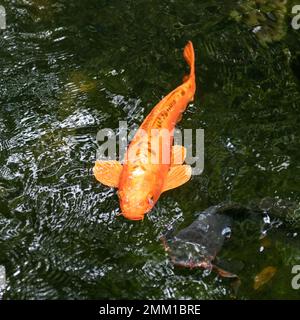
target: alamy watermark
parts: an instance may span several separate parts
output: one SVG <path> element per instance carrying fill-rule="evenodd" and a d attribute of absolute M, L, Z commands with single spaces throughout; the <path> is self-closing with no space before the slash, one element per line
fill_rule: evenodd
<path fill-rule="evenodd" d="M 5 8 L 1 5 L 0 6 L 0 30 L 2 29 L 6 29 L 6 12 Z"/>
<path fill-rule="evenodd" d="M 150 132 L 141 129 L 131 130 L 128 134 L 128 126 L 126 121 L 120 121 L 117 133 L 112 129 L 107 128 L 99 130 L 97 134 L 97 142 L 99 146 L 97 150 L 97 159 L 102 160 L 115 160 L 119 159 L 121 162 L 128 161 L 132 163 L 140 162 L 144 164 L 150 163 L 153 164 L 170 164 L 171 162 L 175 164 L 181 164 L 183 161 L 187 164 L 192 166 L 192 175 L 199 175 L 203 172 L 204 166 L 204 129 L 198 129 L 194 130 L 188 129 L 181 130 L 179 129 L 170 130 L 161 128 L 159 129 L 151 129 Z M 177 153 L 176 158 L 171 159 L 171 140 L 174 135 L 174 145 L 184 146 L 186 150 L 185 160 L 182 153 Z M 128 142 L 134 138 L 136 143 L 130 144 L 130 148 L 128 148 Z M 118 157 L 117 154 L 117 146 L 118 148 Z"/>
<path fill-rule="evenodd" d="M 292 288 L 296 290 L 299 290 L 300 288 L 300 265 L 294 265 L 292 269 L 292 274 L 296 274 L 292 279 L 291 284 Z"/>
<path fill-rule="evenodd" d="M 294 14 L 295 15 L 292 20 L 291 24 L 293 29 L 298 30 L 300 29 L 300 5 L 297 5 L 293 6 L 292 10 L 292 14 Z"/>
<path fill-rule="evenodd" d="M 3 293 L 6 287 L 6 271 L 4 266 L 2 265 L 0 265 L 0 300 L 2 299 Z"/>

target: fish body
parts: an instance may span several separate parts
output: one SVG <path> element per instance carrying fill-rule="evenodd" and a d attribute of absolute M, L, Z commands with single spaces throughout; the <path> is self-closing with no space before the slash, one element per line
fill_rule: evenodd
<path fill-rule="evenodd" d="M 168 238 L 165 243 L 168 245 L 169 249 L 172 253 L 172 260 L 175 265 L 181 265 L 188 264 L 189 267 L 203 265 L 207 266 L 216 256 L 223 246 L 223 244 L 231 227 L 231 221 L 228 216 L 216 213 L 206 212 L 199 214 L 198 218 L 191 224 L 178 232 L 173 236 Z"/>
<path fill-rule="evenodd" d="M 171 261 L 174 266 L 180 267 L 191 268 L 189 269 L 200 268 L 214 270 L 222 277 L 231 278 L 238 278 L 237 275 L 224 269 L 220 266 L 220 262 L 216 257 L 221 250 L 225 241 L 230 237 L 232 225 L 232 218 L 226 214 L 234 213 L 245 209 L 234 204 L 233 205 L 229 204 L 220 205 L 210 207 L 204 211 L 199 213 L 196 220 L 182 230 L 178 231 L 172 228 L 163 236 L 161 238 L 165 249 L 168 253 Z"/>
<path fill-rule="evenodd" d="M 127 150 L 125 157 L 124 164 L 122 165 L 116 161 L 97 161 L 94 168 L 95 178 L 104 184 L 119 188 L 118 193 L 122 215 L 131 220 L 142 220 L 145 214 L 151 210 L 163 192 L 181 185 L 189 180 L 191 176 L 191 166 L 181 165 L 184 160 L 185 148 L 181 146 L 172 146 L 175 126 L 179 121 L 189 102 L 193 101 L 196 89 L 195 76 L 195 60 L 193 44 L 189 41 L 184 50 L 184 56 L 190 68 L 190 74 L 184 78 L 184 82 L 161 100 L 152 110 L 145 119 L 136 133 Z"/>

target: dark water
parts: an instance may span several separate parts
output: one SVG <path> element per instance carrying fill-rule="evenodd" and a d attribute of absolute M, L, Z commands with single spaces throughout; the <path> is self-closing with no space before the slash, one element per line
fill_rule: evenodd
<path fill-rule="evenodd" d="M 207 299 L 234 298 L 230 281 L 202 271 L 178 270 L 171 265 L 158 238 L 168 225 L 176 222 L 185 225 L 195 219 L 195 213 L 220 202 L 232 200 L 244 204 L 257 201 L 268 196 L 279 201 L 291 201 L 299 207 L 299 163 L 300 53 L 299 48 L 300 32 L 290 27 L 292 1 L 275 1 L 263 8 L 267 18 L 251 24 L 248 19 L 258 14 L 258 4 L 253 0 L 236 1 L 206 0 L 201 1 L 101 0 L 82 1 L 32 0 L 3 0 L 2 4 L 7 10 L 7 29 L 0 32 L 0 264 L 6 268 L 7 283 L 4 299 L 107 298 L 202 298 Z M 100 128 L 117 128 L 119 120 L 126 120 L 131 127 L 138 126 L 157 101 L 181 82 L 186 67 L 182 57 L 182 49 L 188 39 L 193 41 L 197 59 L 197 97 L 185 114 L 179 128 L 205 128 L 205 170 L 201 176 L 196 176 L 186 185 L 163 195 L 155 208 L 143 222 L 132 222 L 116 216 L 119 210 L 116 192 L 97 183 L 91 173 L 96 154 L 96 134 Z M 300 263 L 300 237 L 296 224 L 284 225 L 273 217 L 267 245 L 263 246 L 259 237 L 242 218 L 237 236 L 224 247 L 223 254 L 228 260 L 238 262 L 242 282 L 236 298 L 300 298 L 300 292 L 291 288 L 292 266 Z M 275 267 L 277 272 L 270 282 L 258 290 L 253 289 L 254 276 L 269 265 Z M 252 32 L 257 25 L 262 27 L 261 34 Z"/>

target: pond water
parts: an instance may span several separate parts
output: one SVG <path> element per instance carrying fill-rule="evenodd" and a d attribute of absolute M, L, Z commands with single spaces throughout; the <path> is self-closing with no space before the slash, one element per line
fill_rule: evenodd
<path fill-rule="evenodd" d="M 0 30 L 0 264 L 5 269 L 6 283 L 3 293 L 3 299 L 83 299 L 118 298 L 139 299 L 146 298 L 229 299 L 300 298 L 300 291 L 292 288 L 292 267 L 300 263 L 300 248 L 299 219 L 285 221 L 283 207 L 278 216 L 269 218 L 267 242 L 251 229 L 251 220 L 248 224 L 240 216 L 238 232 L 222 249 L 222 256 L 238 265 L 241 284 L 237 292 L 232 291 L 232 282 L 201 270 L 181 270 L 173 267 L 158 237 L 173 223 L 184 226 L 192 222 L 196 213 L 221 202 L 232 201 L 245 205 L 270 197 L 276 202 L 289 201 L 299 213 L 299 163 L 300 53 L 299 48 L 300 32 L 291 27 L 291 9 L 295 1 L 215 0 L 190 1 L 176 0 L 92 0 L 88 1 L 38 0 L 2 0 L 1 4 L 6 8 L 6 30 Z M 181 51 L 188 40 L 192 40 L 196 51 L 197 95 L 185 113 L 178 128 L 205 129 L 205 168 L 202 175 L 193 177 L 191 181 L 178 189 L 163 194 L 153 211 L 141 222 L 130 221 L 118 216 L 119 206 L 116 191 L 98 183 L 91 174 L 97 151 L 96 135 L 98 130 L 104 128 L 118 129 L 119 121 L 127 121 L 130 128 L 137 127 L 160 99 L 179 84 L 187 69 Z M 253 285 L 255 276 L 270 265 L 276 269 L 275 276 L 257 290 Z"/>

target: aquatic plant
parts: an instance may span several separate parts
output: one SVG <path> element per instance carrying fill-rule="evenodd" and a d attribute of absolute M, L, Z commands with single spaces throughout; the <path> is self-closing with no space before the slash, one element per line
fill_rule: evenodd
<path fill-rule="evenodd" d="M 247 0 L 242 2 L 240 6 L 235 10 L 231 11 L 230 15 L 232 19 L 249 27 L 259 40 L 261 44 L 265 45 L 272 42 L 281 40 L 285 36 L 287 27 L 285 22 L 285 18 L 287 13 L 287 0 Z"/>

